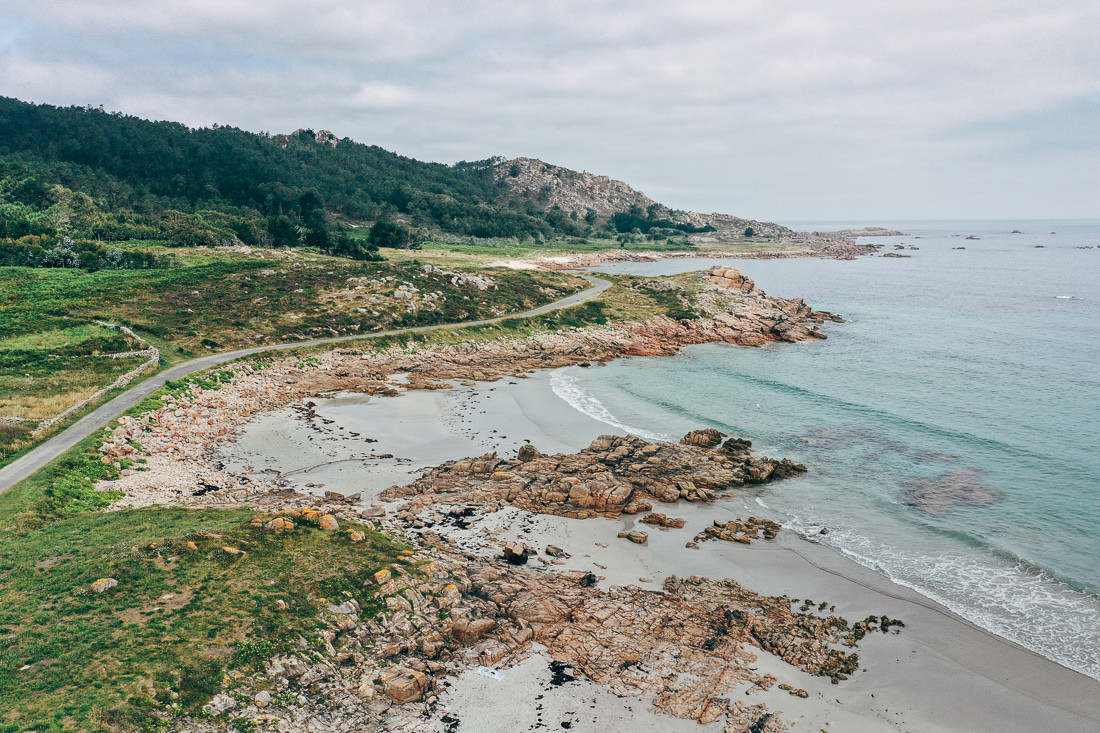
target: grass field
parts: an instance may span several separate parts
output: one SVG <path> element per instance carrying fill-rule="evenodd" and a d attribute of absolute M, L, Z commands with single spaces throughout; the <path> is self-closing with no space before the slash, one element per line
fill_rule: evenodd
<path fill-rule="evenodd" d="M 367 540 L 353 545 L 344 532 L 326 532 L 299 521 L 297 531 L 278 535 L 248 527 L 253 511 L 153 509 L 105 513 L 83 512 L 5 529 L 0 535 L 0 695 L 0 731 L 148 729 L 153 706 L 192 713 L 220 688 L 223 669 L 262 661 L 319 626 L 318 612 L 331 600 L 355 597 L 367 614 L 381 606 L 364 583 L 379 568 L 400 565 L 399 546 L 380 533 L 367 530 Z M 120 585 L 102 594 L 91 591 L 91 583 L 104 576 L 118 580 Z M 245 555 L 230 555 L 224 547 L 245 550 Z M 285 611 L 275 607 L 277 599 L 289 605 Z"/>
<path fill-rule="evenodd" d="M 459 273 L 427 268 L 410 256 L 391 262 L 358 262 L 306 252 L 209 250 L 174 250 L 176 267 L 152 270 L 104 270 L 91 273 L 72 269 L 0 268 L 0 416 L 32 420 L 52 417 L 141 364 L 143 358 L 107 359 L 95 355 L 135 350 L 142 346 L 115 332 L 91 324 L 95 319 L 127 326 L 161 350 L 162 363 L 169 364 L 198 355 L 257 345 L 485 318 L 535 307 L 587 286 L 583 281 L 566 274 L 493 268 L 479 272 L 485 280 L 465 282 Z M 0 424 L 0 463 L 27 449 L 35 423 Z M 158 250 L 153 243 L 127 243 L 128 247 Z"/>
<path fill-rule="evenodd" d="M 148 356 L 108 357 L 104 355 L 134 352 L 146 347 L 141 342 L 115 330 L 92 324 L 86 324 L 24 334 L 0 340 L 0 417 L 23 419 L 17 423 L 0 424 L 0 462 L 29 443 L 40 420 L 54 417 L 147 361 Z"/>
<path fill-rule="evenodd" d="M 497 287 L 484 291 L 451 285 L 451 276 L 425 272 L 415 263 L 363 263 L 320 257 L 289 260 L 248 259 L 204 262 L 163 270 L 82 272 L 77 270 L 0 268 L 0 292 L 4 293 L 0 314 L 0 332 L 9 338 L 73 328 L 100 319 L 124 325 L 193 353 L 398 327 L 475 319 L 543 304 L 575 289 L 579 281 L 564 274 L 497 269 L 487 273 Z M 424 294 L 401 303 L 394 299 L 394 292 L 406 282 Z M 546 287 L 559 289 L 558 295 L 542 291 Z"/>

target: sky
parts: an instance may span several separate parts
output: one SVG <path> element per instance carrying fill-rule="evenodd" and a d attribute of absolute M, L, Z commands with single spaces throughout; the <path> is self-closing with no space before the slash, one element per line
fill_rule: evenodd
<path fill-rule="evenodd" d="M 145 118 L 175 120 L 197 127 L 219 124 L 272 133 L 317 128 L 423 160 L 443 162 L 525 156 L 626 181 L 667 206 L 783 222 L 978 219 L 1100 218 L 1100 4 L 1094 0 L 930 0 L 894 4 L 880 0 L 630 0 L 482 1 L 178 0 L 169 4 L 134 0 L 0 0 L 0 95 L 61 106 L 90 105 Z"/>

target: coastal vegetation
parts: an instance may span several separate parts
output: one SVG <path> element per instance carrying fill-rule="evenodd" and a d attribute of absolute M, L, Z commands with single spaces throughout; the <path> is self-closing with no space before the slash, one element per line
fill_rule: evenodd
<path fill-rule="evenodd" d="M 138 342 L 93 324 L 97 320 L 131 328 L 138 336 L 160 349 L 161 363 L 168 365 L 197 355 L 257 345 L 485 318 L 539 306 L 585 286 L 585 282 L 562 273 L 493 269 L 476 278 L 406 260 L 395 262 L 361 262 L 306 252 L 287 253 L 280 257 L 220 250 L 189 250 L 173 256 L 164 246 L 146 242 L 122 244 L 126 252 L 143 251 L 155 258 L 172 257 L 173 266 L 148 269 L 107 269 L 0 267 L 0 333 L 8 337 L 0 340 L 0 418 L 0 462 L 19 454 L 46 434 L 33 434 L 38 422 L 57 414 L 141 364 L 146 356 L 110 356 L 144 349 Z"/>
<path fill-rule="evenodd" d="M 460 324 L 528 310 L 588 287 L 570 273 L 498 267 L 502 260 L 591 253 L 640 245 L 651 251 L 688 252 L 698 247 L 687 237 L 714 231 L 699 220 L 686 221 L 658 205 L 564 209 L 547 192 L 512 189 L 521 167 L 498 158 L 447 165 L 423 163 L 322 131 L 302 130 L 286 135 L 148 121 L 91 108 L 60 108 L 0 99 L 0 419 L 0 464 L 11 460 L 79 417 L 80 411 L 45 429 L 50 420 L 144 365 L 151 371 L 202 355 L 255 346 L 453 323 L 457 328 L 348 343 L 366 353 L 460 343 L 492 349 L 495 342 L 664 318 L 685 322 L 699 317 L 700 277 L 607 276 L 615 285 L 597 299 L 538 316 L 464 327 Z M 232 670 L 250 672 L 277 653 L 325 647 L 323 612 L 331 604 L 354 600 L 364 621 L 384 607 L 369 577 L 384 567 L 396 575 L 417 573 L 406 547 L 368 524 L 353 523 L 341 532 L 325 531 L 309 516 L 288 533 L 259 531 L 274 516 L 254 509 L 131 509 L 103 512 L 122 492 L 96 485 L 147 470 L 139 436 L 126 443 L 135 456 L 103 456 L 96 434 L 0 498 L 0 640 L 0 731 L 87 729 L 158 731 L 174 716 L 203 716 L 202 706 L 217 692 L 233 695 Z M 218 390 L 241 372 L 266 368 L 254 357 L 167 385 L 128 412 L 141 416 L 195 390 Z M 302 365 L 316 365 L 315 347 L 296 349 Z M 99 593 L 91 585 L 104 577 L 119 587 Z M 540 175 L 560 176 L 560 170 L 538 163 Z"/>
<path fill-rule="evenodd" d="M 63 511 L 54 516 L 33 513 L 0 534 L 0 640 L 0 697 L 5 701 L 0 731 L 117 730 L 164 730 L 165 722 L 153 710 L 194 713 L 221 687 L 228 666 L 246 670 L 303 640 L 316 643 L 320 611 L 333 599 L 355 598 L 366 616 L 380 608 L 376 594 L 365 589 L 365 580 L 382 567 L 413 570 L 401 552 L 402 546 L 380 532 L 360 526 L 365 540 L 353 544 L 346 533 L 323 532 L 313 523 L 299 521 L 297 532 L 276 535 L 255 530 L 249 523 L 258 513 L 247 510 L 152 509 L 111 512 Z M 90 585 L 101 576 L 119 580 L 119 592 L 94 593 Z"/>

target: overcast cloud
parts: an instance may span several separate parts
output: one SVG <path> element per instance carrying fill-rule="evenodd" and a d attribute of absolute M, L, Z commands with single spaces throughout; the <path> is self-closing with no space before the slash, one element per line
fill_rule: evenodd
<path fill-rule="evenodd" d="M 228 124 L 255 131 L 288 132 L 300 127 L 320 128 L 420 159 L 444 162 L 525 155 L 622 179 L 670 206 L 782 221 L 947 218 L 1100 217 L 1100 4 L 1092 0 L 1015 1 L 939 0 L 902 4 L 856 0 L 679 1 L 440 2 L 184 0 L 168 4 L 118 0 L 0 2 L 0 95 L 66 106 L 91 104 L 143 117 L 178 120 L 193 126 Z"/>

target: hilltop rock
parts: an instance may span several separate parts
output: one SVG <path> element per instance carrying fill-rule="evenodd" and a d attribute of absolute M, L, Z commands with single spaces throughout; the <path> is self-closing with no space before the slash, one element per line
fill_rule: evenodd
<path fill-rule="evenodd" d="M 709 226 L 715 228 L 714 237 L 742 239 L 749 228 L 756 237 L 795 238 L 796 232 L 774 223 L 755 221 L 718 213 L 707 214 L 671 210 L 623 182 L 602 176 L 572 170 L 531 158 L 521 157 L 501 163 L 492 169 L 494 181 L 503 186 L 509 199 L 535 202 L 544 212 L 556 208 L 568 213 L 576 213 L 582 220 L 591 210 L 598 221 L 606 221 L 616 213 L 637 209 L 647 212 L 652 211 L 660 218 L 666 218 L 678 224 L 688 224 L 699 229 Z"/>

